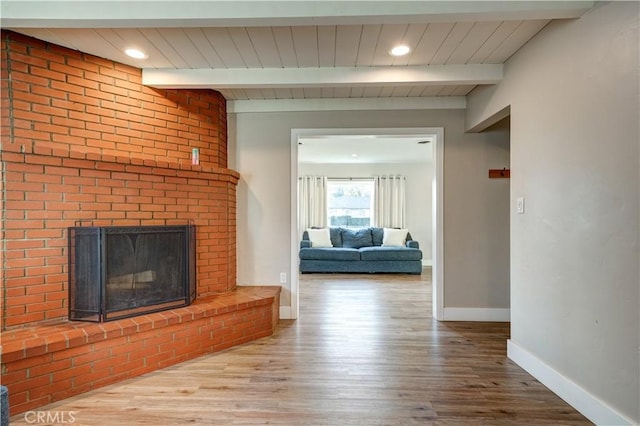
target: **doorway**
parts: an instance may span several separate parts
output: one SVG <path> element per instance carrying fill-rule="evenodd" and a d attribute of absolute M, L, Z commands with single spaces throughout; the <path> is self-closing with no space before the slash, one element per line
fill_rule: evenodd
<path fill-rule="evenodd" d="M 298 189 L 299 167 L 299 144 L 301 140 L 306 138 L 327 139 L 339 137 L 349 138 L 362 137 L 369 138 L 384 137 L 415 138 L 431 142 L 431 153 L 433 160 L 433 176 L 431 184 L 432 203 L 431 205 L 432 265 L 433 295 L 433 317 L 438 320 L 442 320 L 444 316 L 443 235 L 443 158 L 444 128 L 383 128 L 379 129 L 371 128 L 345 128 L 341 129 L 291 129 L 291 215 L 292 219 L 291 234 L 291 302 L 290 313 L 285 309 L 281 311 L 281 317 L 295 319 L 299 317 L 299 284 L 298 259 L 299 241 L 300 237 L 298 229 Z"/>

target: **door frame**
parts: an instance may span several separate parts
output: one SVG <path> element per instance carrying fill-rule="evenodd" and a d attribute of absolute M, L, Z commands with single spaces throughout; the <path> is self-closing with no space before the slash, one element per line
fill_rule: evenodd
<path fill-rule="evenodd" d="M 432 221 L 432 298 L 433 302 L 432 313 L 434 318 L 439 321 L 444 319 L 444 222 L 443 218 L 444 158 L 444 127 L 405 127 L 403 128 L 307 128 L 291 129 L 291 231 L 290 235 L 291 245 L 290 277 L 291 293 L 291 307 L 281 307 L 280 314 L 281 318 L 294 319 L 299 318 L 299 277 L 298 260 L 299 244 L 297 211 L 298 207 L 298 143 L 300 137 L 342 135 L 411 135 L 433 139 Z"/>

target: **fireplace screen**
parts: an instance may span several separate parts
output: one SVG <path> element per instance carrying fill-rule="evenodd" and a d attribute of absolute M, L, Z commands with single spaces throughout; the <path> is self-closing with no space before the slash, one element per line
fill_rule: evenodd
<path fill-rule="evenodd" d="M 188 305 L 195 299 L 195 226 L 145 226 L 141 227 L 69 227 L 69 320 L 76 320 L 102 322 Z"/>

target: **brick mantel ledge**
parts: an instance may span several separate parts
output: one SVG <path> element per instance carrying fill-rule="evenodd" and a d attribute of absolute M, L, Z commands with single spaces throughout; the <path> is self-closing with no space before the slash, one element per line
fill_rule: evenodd
<path fill-rule="evenodd" d="M 200 356 L 271 335 L 275 330 L 279 317 L 280 286 L 242 286 L 227 294 L 198 298 L 191 306 L 103 323 L 56 321 L 1 332 L 2 383 L 8 387 L 12 415 L 32 409 L 78 394 Z"/>
<path fill-rule="evenodd" d="M 83 152 L 48 149 L 36 147 L 33 153 L 23 153 L 7 151 L 0 151 L 0 158 L 4 161 L 17 163 L 38 164 L 46 166 L 71 167 L 71 168 L 116 171 L 138 173 L 152 175 L 171 176 L 189 178 L 197 178 L 208 174 L 212 180 L 229 181 L 236 185 L 240 177 L 239 173 L 233 170 L 219 167 L 210 167 L 206 165 L 194 165 L 186 161 L 180 163 L 159 161 L 132 157 L 125 157 Z"/>

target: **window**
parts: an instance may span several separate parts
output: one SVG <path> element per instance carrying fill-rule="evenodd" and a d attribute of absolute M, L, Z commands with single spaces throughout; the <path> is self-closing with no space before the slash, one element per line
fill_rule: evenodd
<path fill-rule="evenodd" d="M 329 179 L 327 182 L 327 214 L 329 225 L 335 227 L 339 226 L 349 228 L 360 228 L 372 226 L 373 220 L 373 206 L 374 184 L 373 179 L 360 179 L 356 180 L 348 179 Z"/>

